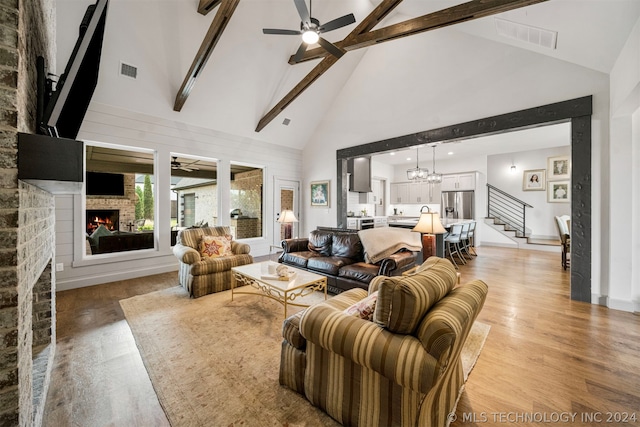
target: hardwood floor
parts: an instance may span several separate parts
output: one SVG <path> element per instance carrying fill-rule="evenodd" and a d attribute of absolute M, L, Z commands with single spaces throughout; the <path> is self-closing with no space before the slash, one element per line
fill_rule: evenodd
<path fill-rule="evenodd" d="M 528 426 L 549 424 L 584 425 L 640 425 L 640 316 L 569 300 L 569 272 L 562 270 L 559 254 L 534 251 L 482 247 L 477 249 L 479 256 L 460 268 L 463 282 L 477 278 L 489 283 L 489 295 L 478 319 L 492 327 L 481 355 L 467 382 L 457 409 L 454 427 L 469 426 L 512 425 Z M 57 350 L 44 417 L 44 426 L 168 426 L 167 421 L 155 395 L 118 301 L 125 298 L 177 285 L 177 272 L 57 293 Z M 629 422 L 606 423 L 608 415 L 623 417 L 626 411 Z M 588 416 L 597 421 L 584 421 Z"/>

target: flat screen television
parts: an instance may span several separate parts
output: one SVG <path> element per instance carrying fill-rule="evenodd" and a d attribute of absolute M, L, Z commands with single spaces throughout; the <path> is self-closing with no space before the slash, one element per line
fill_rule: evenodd
<path fill-rule="evenodd" d="M 76 138 L 97 84 L 102 47 L 105 29 L 108 0 L 97 0 L 95 4 L 88 6 L 79 28 L 79 36 L 63 74 L 58 79 L 55 90 L 43 91 L 48 93 L 42 95 L 42 116 L 39 120 L 39 132 L 54 137 Z"/>
<path fill-rule="evenodd" d="M 118 174 L 86 171 L 86 195 L 91 196 L 124 196 L 125 194 L 124 175 Z"/>

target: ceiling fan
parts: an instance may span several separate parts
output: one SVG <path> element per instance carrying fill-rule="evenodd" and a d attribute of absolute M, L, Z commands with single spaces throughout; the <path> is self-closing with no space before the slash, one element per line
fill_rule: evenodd
<path fill-rule="evenodd" d="M 345 52 L 337 46 L 320 36 L 320 34 L 340 28 L 355 22 L 355 18 L 353 14 L 349 14 L 333 20 L 321 25 L 319 21 L 311 16 L 310 12 L 311 6 L 311 0 L 309 0 L 310 4 L 308 10 L 304 0 L 293 0 L 301 19 L 300 30 L 274 29 L 263 29 L 263 34 L 288 35 L 301 35 L 303 40 L 294 57 L 294 62 L 299 62 L 304 54 L 308 46 L 312 44 L 317 43 L 335 57 L 340 58 Z"/>
<path fill-rule="evenodd" d="M 172 155 L 171 169 L 174 170 L 182 170 L 186 172 L 191 172 L 195 170 L 200 170 L 192 164 L 186 165 L 182 165 L 182 163 L 178 161 L 177 162 L 177 157 L 173 156 Z"/>

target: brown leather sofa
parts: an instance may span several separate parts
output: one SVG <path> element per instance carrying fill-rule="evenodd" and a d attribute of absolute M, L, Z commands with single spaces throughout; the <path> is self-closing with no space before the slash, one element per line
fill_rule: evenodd
<path fill-rule="evenodd" d="M 389 256 L 374 264 L 365 262 L 362 242 L 356 231 L 343 229 L 319 229 L 311 231 L 308 238 L 286 239 L 281 242 L 284 250 L 279 257 L 279 262 L 288 265 L 327 276 L 328 293 L 338 294 L 348 289 L 359 288 L 367 290 L 372 279 L 377 276 L 397 276 L 414 267 L 419 252 L 401 250 Z"/>

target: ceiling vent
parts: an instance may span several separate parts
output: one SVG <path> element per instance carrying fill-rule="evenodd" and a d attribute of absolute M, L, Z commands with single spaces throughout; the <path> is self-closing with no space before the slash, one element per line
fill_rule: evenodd
<path fill-rule="evenodd" d="M 120 75 L 135 79 L 137 78 L 137 67 L 134 66 L 123 62 L 120 62 Z"/>
<path fill-rule="evenodd" d="M 557 32 L 545 29 L 530 26 L 505 20 L 500 18 L 494 18 L 496 26 L 496 30 L 498 35 L 551 49 L 556 49 L 557 39 Z"/>

